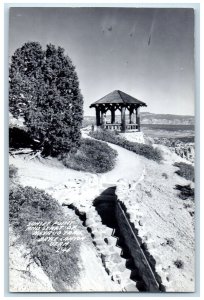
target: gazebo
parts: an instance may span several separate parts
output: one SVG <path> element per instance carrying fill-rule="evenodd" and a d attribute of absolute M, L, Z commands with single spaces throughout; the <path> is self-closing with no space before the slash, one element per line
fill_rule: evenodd
<path fill-rule="evenodd" d="M 97 101 L 91 104 L 89 108 L 95 107 L 96 111 L 96 126 L 104 129 L 113 130 L 124 132 L 129 131 L 140 131 L 140 125 L 139 108 L 143 106 L 148 106 L 143 102 L 119 90 L 115 90 Z M 117 123 L 115 120 L 115 113 L 118 109 L 121 113 L 121 122 Z M 111 111 L 111 123 L 106 122 L 106 115 L 107 111 Z M 126 120 L 126 111 L 129 111 L 129 116 L 128 120 Z M 133 120 L 133 115 L 135 112 L 135 120 Z"/>

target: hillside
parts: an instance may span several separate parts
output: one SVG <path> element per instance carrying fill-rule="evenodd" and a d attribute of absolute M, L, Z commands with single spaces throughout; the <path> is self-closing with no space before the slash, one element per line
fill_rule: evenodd
<path fill-rule="evenodd" d="M 182 200 L 175 188 L 176 184 L 184 185 L 191 184 L 193 188 L 193 183 L 179 176 L 174 172 L 178 169 L 173 165 L 175 161 L 186 161 L 169 151 L 165 146 L 160 146 L 164 156 L 164 161 L 159 164 L 115 145 L 111 145 L 118 153 L 118 159 L 115 169 L 103 175 L 86 173 L 64 168 L 56 159 L 32 159 L 16 155 L 10 157 L 10 163 L 18 168 L 19 183 L 24 186 L 36 187 L 42 189 L 57 200 L 59 204 L 76 207 L 80 213 L 86 214 L 86 224 L 93 221 L 93 215 L 96 211 L 93 206 L 93 200 L 108 186 L 116 186 L 118 199 L 123 202 L 138 233 L 142 242 L 154 258 L 156 270 L 168 292 L 194 291 L 194 201 L 188 199 Z M 92 235 L 88 236 L 76 216 L 72 216 L 78 224 L 86 237 L 85 249 L 81 243 L 80 263 L 83 270 L 80 274 L 75 286 L 70 288 L 67 283 L 66 289 L 76 291 L 113 291 L 123 290 L 123 280 L 129 271 L 124 268 L 118 273 L 121 277 L 120 283 L 112 281 L 114 273 L 107 274 L 99 257 L 105 256 L 107 261 L 110 252 L 105 253 L 107 244 L 96 235 L 95 241 L 98 245 L 95 249 L 92 244 Z M 14 243 L 13 249 L 10 253 L 10 260 L 12 260 L 10 276 L 15 277 L 18 271 L 18 261 L 21 257 L 19 246 Z M 38 287 L 40 291 L 53 291 L 53 283 L 41 270 L 43 281 Z M 32 281 L 30 277 L 21 278 L 20 290 L 26 285 L 28 291 L 33 285 L 37 285 L 36 281 Z M 104 227 L 97 213 L 99 233 Z M 18 284 L 13 280 L 11 288 L 15 291 Z M 115 258 L 118 248 L 111 246 Z M 93 278 L 101 279 L 93 286 Z M 37 266 L 34 266 L 35 274 L 39 272 Z M 117 260 L 113 268 L 118 268 Z M 107 231 L 105 234 L 112 238 Z"/>

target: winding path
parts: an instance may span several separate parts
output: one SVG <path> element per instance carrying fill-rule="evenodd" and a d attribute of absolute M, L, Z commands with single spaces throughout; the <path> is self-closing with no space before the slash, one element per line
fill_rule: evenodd
<path fill-rule="evenodd" d="M 102 185 L 104 184 L 109 186 L 116 185 L 118 180 L 134 181 L 138 181 L 143 173 L 144 165 L 140 156 L 119 146 L 109 143 L 107 143 L 110 147 L 117 151 L 118 155 L 116 160 L 116 164 L 113 170 L 106 173 L 100 174 L 95 175 L 87 172 L 78 171 L 66 168 L 60 162 L 55 159 L 32 160 L 24 159 L 20 156 L 12 157 L 11 156 L 9 160 L 10 164 L 14 164 L 18 169 L 19 181 L 23 186 L 27 186 L 26 185 L 43 189 L 47 190 L 48 189 L 57 187 L 64 184 L 68 185 L 74 194 L 78 194 L 78 189 L 83 189 L 82 194 L 89 194 L 91 187 L 90 183 L 92 178 L 96 177 L 101 180 Z M 83 137 L 90 138 L 87 134 L 83 134 Z M 93 190 L 96 189 L 93 185 Z M 74 186 L 72 189 L 72 184 Z"/>
<path fill-rule="evenodd" d="M 109 182 L 115 182 L 120 179 L 132 180 L 136 180 L 136 181 L 141 177 L 144 167 L 144 166 L 139 156 L 134 153 L 119 146 L 112 144 L 108 143 L 108 145 L 112 148 L 117 151 L 118 154 L 116 164 L 114 169 L 104 174 L 103 175 L 104 181 Z"/>
<path fill-rule="evenodd" d="M 118 154 L 116 162 L 114 169 L 108 172 L 101 175 L 104 182 L 111 183 L 115 184 L 119 179 L 132 180 L 138 181 L 142 174 L 144 169 L 144 165 L 141 160 L 139 156 L 133 152 L 111 143 L 106 142 L 112 149 L 116 150 Z M 88 138 L 93 139 L 85 133 L 83 132 L 82 134 L 84 138 Z"/>

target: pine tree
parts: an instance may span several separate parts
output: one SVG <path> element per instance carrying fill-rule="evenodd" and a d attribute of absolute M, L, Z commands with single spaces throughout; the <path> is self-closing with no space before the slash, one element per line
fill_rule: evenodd
<path fill-rule="evenodd" d="M 9 71 L 9 106 L 10 110 L 14 117 L 25 116 L 26 111 L 34 104 L 36 96 L 36 90 L 38 90 L 38 87 L 42 85 L 43 77 L 42 70 L 42 66 L 44 58 L 44 54 L 42 48 L 40 44 L 36 42 L 28 42 L 30 43 L 25 43 L 22 47 L 17 49 L 11 59 L 11 63 Z"/>
<path fill-rule="evenodd" d="M 81 134 L 80 130 L 83 114 L 83 99 L 80 92 L 77 74 L 70 58 L 64 54 L 64 49 L 60 47 L 57 48 L 52 44 L 47 45 L 46 51 L 42 51 L 40 56 L 40 45 L 37 43 L 31 43 L 29 66 L 25 58 L 27 59 L 27 53 L 24 46 L 16 51 L 12 60 L 10 75 L 10 100 L 11 112 L 15 115 L 23 115 L 28 131 L 32 137 L 39 140 L 43 149 L 43 153 L 47 155 L 56 155 L 62 152 L 68 152 L 79 147 Z M 26 43 L 26 50 L 30 47 Z M 18 88 L 18 94 L 14 94 Z M 19 65 L 19 60 L 23 66 Z"/>

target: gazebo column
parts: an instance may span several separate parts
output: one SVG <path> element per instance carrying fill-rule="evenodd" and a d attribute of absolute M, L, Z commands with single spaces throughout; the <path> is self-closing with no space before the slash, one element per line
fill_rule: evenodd
<path fill-rule="evenodd" d="M 134 108 L 130 107 L 129 112 L 129 124 L 133 123 L 132 122 L 132 119 L 133 109 Z"/>
<path fill-rule="evenodd" d="M 122 107 L 121 110 L 121 128 L 122 126 L 121 131 L 124 132 L 126 131 L 126 125 L 125 112 L 126 108 L 124 107 Z"/>
<path fill-rule="evenodd" d="M 111 109 L 111 124 L 114 124 L 115 122 L 115 110 L 113 106 Z"/>
<path fill-rule="evenodd" d="M 96 109 L 96 125 L 99 126 L 100 126 L 100 108 L 99 107 L 95 107 Z"/>
<path fill-rule="evenodd" d="M 102 107 L 101 110 L 101 124 L 104 129 L 105 127 L 105 117 L 104 119 L 105 112 L 105 108 Z"/>
<path fill-rule="evenodd" d="M 139 111 L 139 107 L 137 107 L 136 112 L 136 123 L 138 127 L 138 131 L 140 131 L 140 120 Z"/>

